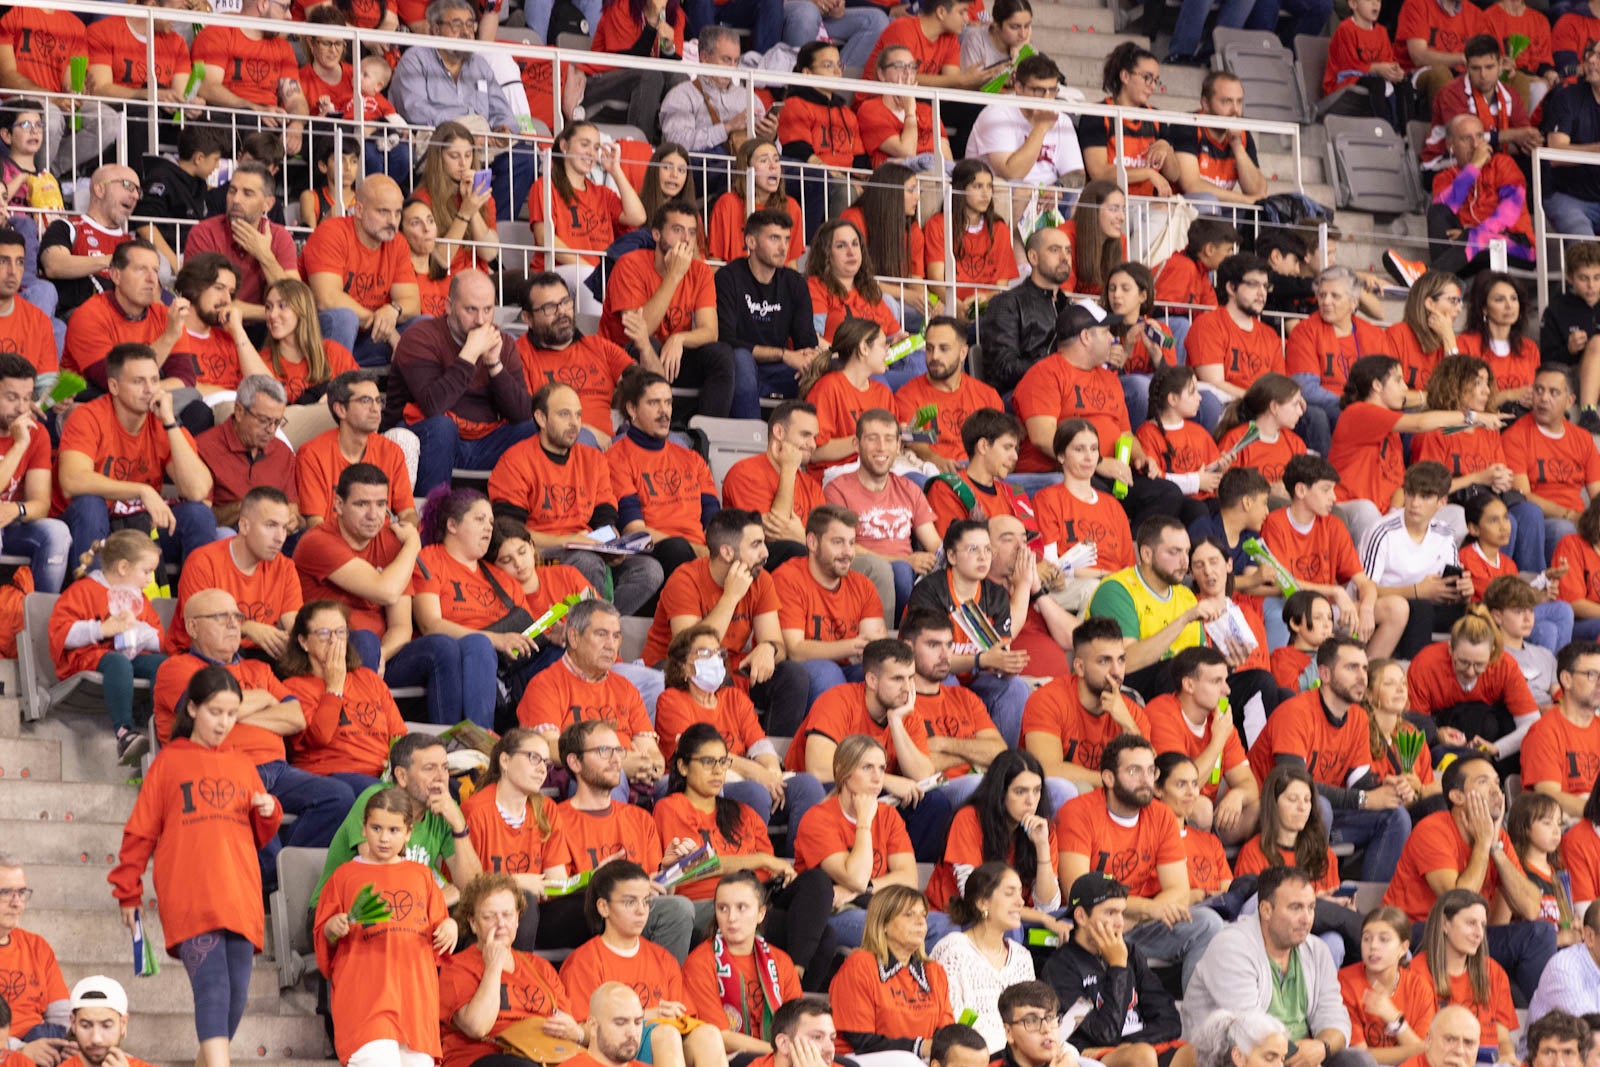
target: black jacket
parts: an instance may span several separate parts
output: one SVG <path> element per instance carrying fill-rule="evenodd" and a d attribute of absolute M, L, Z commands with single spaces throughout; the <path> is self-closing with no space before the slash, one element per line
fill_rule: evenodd
<path fill-rule="evenodd" d="M 1582 356 L 1581 352 L 1574 356 L 1568 349 L 1568 336 L 1572 328 L 1580 329 L 1591 338 L 1600 335 L 1600 305 L 1590 306 L 1574 293 L 1563 293 L 1552 297 L 1542 317 L 1539 342 L 1542 361 L 1569 364 Z"/>
<path fill-rule="evenodd" d="M 990 301 L 981 318 L 980 332 L 985 380 L 1002 394 L 1012 391 L 1032 366 L 1055 350 L 1055 326 L 1058 312 L 1070 303 L 1070 298 L 1058 290 L 1047 290 L 1032 282 L 1030 278 L 997 295 Z"/>
<path fill-rule="evenodd" d="M 1072 1013 L 1074 1003 L 1084 998 L 1094 1006 L 1068 1039 L 1076 1049 L 1105 1048 L 1134 1043 L 1157 1044 L 1178 1039 L 1182 1030 L 1178 1008 L 1136 945 L 1128 944 L 1128 966 L 1113 968 L 1069 939 L 1046 962 L 1040 977 L 1056 990 L 1063 1014 Z"/>
<path fill-rule="evenodd" d="M 190 175 L 175 163 L 161 156 L 146 156 L 143 161 L 142 195 L 135 209 L 135 215 L 165 219 L 170 221 L 156 224 L 156 228 L 168 242 L 176 247 L 177 223 L 196 223 L 207 216 L 207 184 L 204 178 Z"/>

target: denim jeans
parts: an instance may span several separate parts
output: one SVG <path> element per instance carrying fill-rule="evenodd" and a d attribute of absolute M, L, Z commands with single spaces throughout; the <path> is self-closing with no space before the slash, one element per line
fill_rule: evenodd
<path fill-rule="evenodd" d="M 1534 609 L 1535 623 L 1529 638 L 1531 642 L 1556 654 L 1571 641 L 1574 633 L 1575 620 L 1571 605 L 1563 601 L 1556 600 L 1539 603 Z"/>
<path fill-rule="evenodd" d="M 798 395 L 798 377 L 791 367 L 782 362 L 758 362 L 749 348 L 734 348 L 734 388 L 730 417 L 738 419 L 762 419 L 761 399 L 771 396 L 792 398 Z"/>
<path fill-rule="evenodd" d="M 1129 373 L 1120 375 L 1125 404 L 1129 413 L 1130 425 L 1136 428 L 1142 425 L 1148 419 L 1148 397 L 1151 375 Z"/>
<path fill-rule="evenodd" d="M 31 521 L 17 521 L 0 530 L 0 550 L 7 554 L 28 555 L 35 587 L 39 592 L 60 593 L 63 587 L 68 567 L 68 554 L 72 546 L 71 532 L 62 520 L 42 518 Z"/>
<path fill-rule="evenodd" d="M 538 432 L 536 423 L 531 419 L 520 423 L 506 423 L 485 436 L 474 439 L 463 439 L 455 422 L 447 415 L 438 415 L 410 424 L 408 428 L 418 437 L 421 447 L 415 491 L 418 497 L 423 497 L 435 487 L 449 483 L 453 469 L 458 467 L 475 471 L 491 471 L 509 448 Z"/>
<path fill-rule="evenodd" d="M 1543 204 L 1549 227 L 1555 234 L 1566 235 L 1594 236 L 1600 226 L 1600 202 L 1583 200 L 1570 194 L 1545 190 Z"/>
<path fill-rule="evenodd" d="M 1387 882 L 1392 878 L 1403 847 L 1412 827 L 1410 816 L 1403 806 L 1385 811 L 1341 809 L 1333 811 L 1330 838 L 1333 843 L 1349 843 L 1363 850 L 1362 881 Z"/>
<path fill-rule="evenodd" d="M 165 561 L 177 564 L 194 550 L 217 539 L 215 517 L 209 506 L 201 502 L 174 501 L 168 503 L 176 521 L 175 535 L 161 530 L 157 536 Z M 111 533 L 111 517 L 106 499 L 95 496 L 79 496 L 69 502 L 63 516 L 65 524 L 71 532 L 71 561 L 77 561 L 98 541 L 104 540 Z"/>
<path fill-rule="evenodd" d="M 1319 376 L 1308 373 L 1294 375 L 1294 380 L 1299 384 L 1306 401 L 1306 409 L 1295 430 L 1310 450 L 1326 455 L 1331 443 L 1331 433 L 1340 411 L 1340 398 L 1322 386 Z"/>
<path fill-rule="evenodd" d="M 1168 54 L 1177 57 L 1194 57 L 1209 54 L 1210 48 L 1203 49 L 1202 33 L 1211 7 L 1211 0 L 1183 0 L 1173 32 Z M 1239 29 L 1244 27 L 1258 0 L 1222 0 L 1215 25 L 1219 28 Z"/>
<path fill-rule="evenodd" d="M 711 0 L 688 0 L 684 5 L 688 21 L 688 33 L 695 34 L 700 28 L 713 23 L 753 31 L 746 49 L 763 53 L 778 44 L 785 25 L 785 0 L 728 0 L 718 5 Z"/>
<path fill-rule="evenodd" d="M 494 647 L 485 635 L 475 632 L 459 639 L 440 634 L 419 635 L 399 649 L 388 663 L 383 676 L 390 687 L 426 686 L 430 721 L 436 724 L 452 725 L 466 718 L 492 731 L 498 690 L 497 676 L 498 660 Z"/>
<path fill-rule="evenodd" d="M 276 836 L 275 845 L 298 847 L 326 848 L 354 803 L 355 795 L 348 784 L 333 778 L 317 775 L 291 766 L 282 759 L 257 765 L 257 771 L 266 790 L 280 801 L 285 812 L 296 816 L 295 822 Z"/>
<path fill-rule="evenodd" d="M 1259 0 L 1252 9 L 1245 23 L 1245 28 L 1278 32 L 1281 43 L 1292 50 L 1295 35 L 1302 35 L 1321 36 L 1332 13 L 1332 0 Z"/>
<path fill-rule="evenodd" d="M 831 688 L 850 682 L 859 682 L 864 680 L 863 670 L 859 662 L 842 665 L 826 660 L 807 660 L 800 663 L 806 673 L 808 684 L 806 706 L 807 714 L 818 697 Z"/>
<path fill-rule="evenodd" d="M 887 14 L 875 7 L 847 7 L 839 17 L 823 19 L 819 8 L 809 0 L 787 0 L 783 7 L 784 20 L 782 42 L 798 48 L 818 38 L 822 29 L 826 30 L 829 39 L 840 46 L 840 65 L 845 70 L 864 68 L 873 46 L 888 23 Z"/>
<path fill-rule="evenodd" d="M 1031 691 L 1027 683 L 1019 676 L 979 672 L 968 688 L 982 699 L 991 718 L 1009 747 L 1018 750 L 1021 746 L 1020 736 L 1024 708 Z"/>
<path fill-rule="evenodd" d="M 490 163 L 492 196 L 496 207 L 497 219 L 510 221 L 518 218 L 517 212 L 524 208 L 537 174 L 537 153 L 528 142 L 518 141 L 501 153 Z"/>
<path fill-rule="evenodd" d="M 355 312 L 347 308 L 329 308 L 318 311 L 318 323 L 324 338 L 337 342 L 353 352 L 359 332 L 359 319 Z"/>
<path fill-rule="evenodd" d="M 121 653 L 113 651 L 101 657 L 97 669 L 102 676 L 103 698 L 107 714 L 115 730 L 134 729 L 133 707 L 135 678 L 154 684 L 157 671 L 167 657 L 161 653 L 144 653 L 132 659 Z"/>
<path fill-rule="evenodd" d="M 1511 541 L 1507 549 L 1516 563 L 1519 570 L 1530 573 L 1536 573 L 1545 569 L 1549 560 L 1544 549 L 1543 529 L 1545 522 L 1542 512 L 1530 501 L 1524 500 L 1509 509 L 1511 525 Z"/>
<path fill-rule="evenodd" d="M 1148 920 L 1126 929 L 1125 938 L 1129 943 L 1138 945 L 1148 958 L 1181 962 L 1182 984 L 1187 987 L 1194 968 L 1212 939 L 1224 926 L 1219 915 L 1208 908 L 1197 906 L 1191 908 L 1191 918 L 1169 927 L 1157 920 Z"/>
<path fill-rule="evenodd" d="M 413 165 L 412 153 L 410 144 L 403 140 L 386 150 L 370 139 L 365 143 L 364 150 L 365 174 L 370 175 L 385 174 L 405 188 L 412 175 Z"/>

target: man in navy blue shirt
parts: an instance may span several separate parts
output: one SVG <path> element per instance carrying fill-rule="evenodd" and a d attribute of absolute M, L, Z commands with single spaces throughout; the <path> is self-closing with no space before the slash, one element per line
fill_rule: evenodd
<path fill-rule="evenodd" d="M 747 257 L 730 261 L 714 275 L 720 340 L 735 350 L 735 383 L 731 414 L 733 418 L 761 419 L 759 400 L 766 396 L 797 397 L 799 377 L 816 357 L 818 344 L 808 284 L 799 272 L 787 266 L 793 221 L 785 211 L 763 208 L 748 215 L 743 231 Z"/>
<path fill-rule="evenodd" d="M 1543 126 L 1547 147 L 1585 151 L 1600 147 L 1600 41 L 1591 41 L 1583 54 L 1580 82 L 1551 94 L 1545 101 Z M 1549 223 L 1556 233 L 1594 236 L 1600 228 L 1600 173 L 1590 166 L 1553 166 L 1545 187 L 1543 206 Z"/>

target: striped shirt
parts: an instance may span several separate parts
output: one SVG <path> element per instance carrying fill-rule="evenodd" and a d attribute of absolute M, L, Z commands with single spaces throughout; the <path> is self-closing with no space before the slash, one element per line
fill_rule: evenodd
<path fill-rule="evenodd" d="M 1403 511 L 1396 508 L 1367 530 L 1359 549 L 1363 570 L 1378 586 L 1391 588 L 1411 585 L 1431 576 L 1439 576 L 1447 565 L 1459 565 L 1459 557 L 1448 526 L 1437 520 L 1431 523 L 1420 545 L 1414 541 L 1405 528 Z"/>

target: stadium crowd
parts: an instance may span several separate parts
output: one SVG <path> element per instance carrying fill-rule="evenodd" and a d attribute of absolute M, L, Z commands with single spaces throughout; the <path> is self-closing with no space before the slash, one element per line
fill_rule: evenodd
<path fill-rule="evenodd" d="M 326 850 L 310 922 L 334 1049 L 353 1067 L 633 1067 L 982 1067 L 1328 1067 L 1600 1064 L 1600 242 L 1565 248 L 1565 290 L 1538 314 L 1520 274 L 1491 269 L 1495 244 L 1535 260 L 1526 176 L 1530 148 L 1600 146 L 1600 5 L 1547 17 L 1522 1 L 1355 0 L 1333 34 L 1325 92 L 1397 124 L 1430 114 L 1428 257 L 1385 256 L 1405 309 L 1386 324 L 1381 278 L 1312 262 L 1305 230 L 1257 222 L 1268 187 L 1251 134 L 1065 114 L 1028 104 L 1073 88 L 1031 41 L 1031 0 L 536 3 L 523 12 L 538 33 L 590 26 L 594 64 L 525 60 L 513 94 L 472 41 L 496 39 L 503 8 L 470 0 L 241 0 L 279 34 L 192 15 L 187 0 L 151 0 L 156 20 L 14 6 L 0 18 L 0 552 L 0 633 L 20 630 L 25 595 L 47 594 L 54 675 L 96 672 L 119 759 L 146 766 L 110 886 L 130 930 L 153 887 L 163 945 L 192 983 L 199 1067 L 229 1063 L 284 846 Z M 68 989 L 49 944 L 22 924 L 32 891 L 22 857 L 0 854 L 0 1025 L 11 1067 L 143 1067 L 120 1048 L 139 1013 L 120 983 L 95 975 Z M 882 82 L 883 93 L 798 86 L 751 100 L 736 81 L 742 37 L 802 73 Z M 1561 233 L 1594 236 L 1600 193 L 1592 167 L 1554 168 L 1543 208 Z M 715 473 L 685 424 L 690 414 L 764 421 L 765 448 Z M 1162 70 L 1152 51 L 1120 43 L 1089 96 L 1148 109 Z M 1139 209 L 1177 192 L 1200 208 L 1182 248 L 1145 263 Z M 1321 33 L 1330 6 L 1224 4 L 1216 24 Z M 418 43 L 352 56 L 319 25 L 411 30 Z M 1168 63 L 1203 60 L 1205 4 L 1184 0 Z M 1200 113 L 1239 119 L 1249 108 L 1238 76 L 1207 74 Z M 933 109 L 894 87 L 992 88 L 992 105 Z M 709 68 L 693 81 L 621 57 L 683 57 Z M 526 271 L 508 266 L 507 221 L 537 250 Z M 555 130 L 548 158 L 519 136 L 527 118 Z M 949 187 L 949 209 L 922 217 L 923 190 Z"/>

